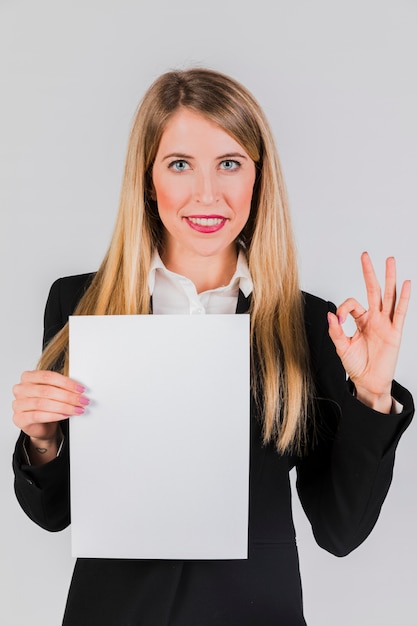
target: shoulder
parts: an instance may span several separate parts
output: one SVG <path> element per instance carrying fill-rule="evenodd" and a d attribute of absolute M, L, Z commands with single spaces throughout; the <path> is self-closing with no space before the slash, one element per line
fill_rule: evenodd
<path fill-rule="evenodd" d="M 94 273 L 90 273 L 80 275 L 65 277 L 55 280 L 50 289 L 44 313 L 44 332 L 43 343 L 44 347 L 64 326 L 75 309 L 79 301 L 91 283 L 95 275 Z"/>
<path fill-rule="evenodd" d="M 96 273 L 86 273 L 84 274 L 62 277 L 55 280 L 50 289 L 47 304 L 47 308 L 54 308 L 59 307 L 63 317 L 65 318 L 72 313 L 81 298 L 90 285 Z"/>
<path fill-rule="evenodd" d="M 333 303 L 322 298 L 303 291 L 302 293 L 302 297 L 304 305 L 304 313 L 306 325 L 311 325 L 323 320 L 323 318 L 327 320 L 327 313 L 330 311 L 334 312 L 337 309 Z"/>
<path fill-rule="evenodd" d="M 73 291 L 78 291 L 88 287 L 95 275 L 95 272 L 81 274 L 63 277 L 56 279 L 52 285 L 50 290 Z"/>

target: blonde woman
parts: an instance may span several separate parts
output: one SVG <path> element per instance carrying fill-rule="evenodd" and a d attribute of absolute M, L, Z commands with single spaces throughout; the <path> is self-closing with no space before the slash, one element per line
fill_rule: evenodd
<path fill-rule="evenodd" d="M 414 414 L 412 397 L 393 378 L 410 291 L 410 281 L 404 282 L 397 302 L 394 258 L 387 259 L 385 291 L 382 296 L 369 256 L 363 253 L 362 266 L 368 297 L 368 310 L 351 297 L 338 308 L 300 290 L 286 193 L 275 145 L 266 118 L 253 96 L 236 80 L 211 70 L 194 69 L 163 74 L 150 87 L 139 106 L 131 132 L 117 220 L 111 244 L 97 273 L 59 279 L 51 288 L 45 314 L 44 349 L 37 371 L 24 373 L 14 389 L 14 422 L 22 431 L 14 453 L 15 487 L 18 500 L 29 517 L 42 527 L 56 532 L 70 524 L 69 498 L 68 415 L 80 420 L 88 402 L 83 383 L 68 378 L 68 316 L 72 314 L 233 313 L 251 312 L 252 389 L 249 554 L 247 561 L 160 561 L 79 559 L 76 564 L 63 622 L 64 626 L 122 626 L 304 625 L 301 587 L 290 500 L 289 470 L 296 465 L 298 493 L 318 543 L 333 554 L 345 555 L 363 542 L 375 524 L 391 480 L 396 444 Z M 350 313 L 358 326 L 353 338 L 346 337 L 341 324 Z"/>

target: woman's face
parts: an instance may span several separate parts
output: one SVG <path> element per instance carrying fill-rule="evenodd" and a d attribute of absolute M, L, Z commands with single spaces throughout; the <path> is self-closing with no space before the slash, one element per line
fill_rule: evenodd
<path fill-rule="evenodd" d="M 164 260 L 182 257 L 184 261 L 194 257 L 222 255 L 225 260 L 231 253 L 236 254 L 234 242 L 248 220 L 255 178 L 255 164 L 241 145 L 220 127 L 201 115 L 185 108 L 176 112 L 169 121 L 160 141 L 152 172 L 154 189 L 160 218 L 164 226 Z"/>

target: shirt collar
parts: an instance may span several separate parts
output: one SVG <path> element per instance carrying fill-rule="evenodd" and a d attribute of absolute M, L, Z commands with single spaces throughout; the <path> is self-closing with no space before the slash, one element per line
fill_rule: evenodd
<path fill-rule="evenodd" d="M 155 278 L 156 270 L 159 269 L 166 271 L 166 269 L 161 259 L 157 249 L 155 249 L 151 263 L 150 269 L 148 277 L 148 284 L 149 290 L 151 295 L 153 295 L 155 284 Z"/>
<path fill-rule="evenodd" d="M 239 281 L 239 288 L 242 292 L 246 298 L 250 295 L 253 289 L 253 284 L 246 256 L 242 249 L 239 252 L 237 263 L 236 270 L 231 282 L 236 279 L 240 280 Z"/>
<path fill-rule="evenodd" d="M 239 288 L 247 299 L 253 289 L 253 283 L 250 274 L 246 256 L 242 249 L 240 250 L 238 256 L 236 268 L 235 272 L 229 284 L 232 285 L 239 281 Z M 158 269 L 164 272 L 168 272 L 168 271 L 163 263 L 157 250 L 155 249 L 152 260 L 148 280 L 148 285 L 151 296 L 153 295 L 155 284 L 155 276 Z"/>

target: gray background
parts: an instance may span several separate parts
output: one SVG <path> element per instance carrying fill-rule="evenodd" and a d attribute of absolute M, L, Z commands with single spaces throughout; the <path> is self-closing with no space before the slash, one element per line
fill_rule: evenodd
<path fill-rule="evenodd" d="M 229 73 L 246 84 L 260 101 L 271 121 L 286 176 L 299 251 L 303 288 L 338 303 L 351 295 L 365 300 L 359 258 L 363 249 L 369 250 L 382 279 L 384 257 L 393 254 L 398 258 L 400 279 L 416 279 L 415 233 L 417 142 L 416 31 L 417 3 L 413 0 L 351 0 L 350 4 L 329 0 L 189 1 L 71 0 L 0 0 L 0 108 L 1 298 L 1 444 L 0 623 L 9 626 L 57 626 L 60 622 L 72 568 L 69 530 L 53 535 L 38 528 L 23 515 L 13 496 L 10 457 L 18 431 L 11 422 L 11 389 L 23 370 L 33 368 L 39 355 L 44 304 L 50 284 L 56 277 L 97 269 L 107 247 L 114 222 L 129 128 L 138 101 L 155 76 L 168 69 L 198 64 Z M 379 521 L 369 539 L 351 555 L 339 560 L 318 548 L 295 496 L 294 505 L 304 587 L 306 617 L 310 626 L 411 626 L 416 624 L 415 578 L 417 510 L 415 498 L 416 428 L 412 425 L 400 445 L 392 488 Z M 396 378 L 415 392 L 416 297 L 411 304 Z"/>

